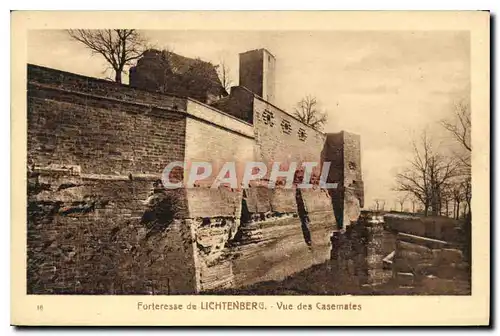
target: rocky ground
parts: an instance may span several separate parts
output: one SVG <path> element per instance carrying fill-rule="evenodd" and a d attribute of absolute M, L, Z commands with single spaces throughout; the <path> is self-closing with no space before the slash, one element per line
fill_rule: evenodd
<path fill-rule="evenodd" d="M 329 262 L 324 264 L 315 266 L 287 278 L 282 281 L 269 281 L 238 289 L 231 289 L 209 293 L 220 295 L 470 295 L 471 291 L 469 281 L 459 280 L 454 279 L 450 280 L 446 280 L 434 278 L 430 278 L 413 287 L 405 287 L 397 284 L 390 280 L 386 283 L 381 285 L 368 286 L 360 284 L 355 277 L 344 274 L 335 270 Z"/>

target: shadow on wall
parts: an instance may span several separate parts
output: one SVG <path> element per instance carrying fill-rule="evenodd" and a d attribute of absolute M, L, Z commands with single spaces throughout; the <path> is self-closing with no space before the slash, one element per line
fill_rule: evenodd
<path fill-rule="evenodd" d="M 147 207 L 142 216 L 140 223 L 145 226 L 148 230 L 146 237 L 147 238 L 157 233 L 165 231 L 172 222 L 180 210 L 179 198 L 172 194 L 168 194 L 162 184 L 161 180 L 158 180 L 153 183 L 153 190 L 151 194 L 144 203 Z"/>
<path fill-rule="evenodd" d="M 301 227 L 305 243 L 310 247 L 311 247 L 312 243 L 311 238 L 311 234 L 309 228 L 310 219 L 309 218 L 302 195 L 301 189 L 297 187 L 296 192 L 296 196 L 297 212 L 299 216 L 301 223 Z"/>

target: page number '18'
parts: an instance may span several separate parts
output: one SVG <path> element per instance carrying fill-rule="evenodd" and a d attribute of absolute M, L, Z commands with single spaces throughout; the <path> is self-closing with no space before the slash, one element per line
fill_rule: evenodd
<path fill-rule="evenodd" d="M 43 311 L 43 307 L 44 309 L 43 305 L 37 305 L 37 310 L 39 311 Z"/>

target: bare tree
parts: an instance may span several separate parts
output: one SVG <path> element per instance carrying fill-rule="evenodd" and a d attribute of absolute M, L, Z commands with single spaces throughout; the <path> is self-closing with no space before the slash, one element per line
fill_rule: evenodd
<path fill-rule="evenodd" d="M 452 178 L 451 180 L 445 183 L 444 184 L 442 188 L 441 195 L 441 213 L 442 215 L 444 211 L 444 215 L 448 217 L 450 216 L 450 201 L 453 202 L 453 189 L 454 183 Z"/>
<path fill-rule="evenodd" d="M 409 198 L 412 205 L 412 213 L 416 213 L 416 206 L 419 202 L 419 199 L 414 196 L 413 194 L 409 194 Z"/>
<path fill-rule="evenodd" d="M 409 161 L 409 167 L 401 173 L 396 175 L 397 185 L 396 190 L 409 193 L 416 197 L 424 206 L 425 217 L 429 214 L 430 209 L 433 215 L 439 214 L 441 210 L 442 200 L 442 193 L 448 181 L 457 175 L 458 166 L 455 160 L 449 157 L 443 156 L 433 149 L 431 142 L 424 131 L 422 135 L 420 144 L 413 142 L 414 157 Z"/>
<path fill-rule="evenodd" d="M 471 210 L 471 176 L 463 176 L 461 180 L 458 181 L 455 187 L 455 192 L 454 196 L 456 195 L 457 204 L 457 208 L 455 216 L 456 219 L 460 218 L 460 210 L 459 203 L 460 201 L 464 202 L 463 213 L 464 217 L 470 216 Z"/>
<path fill-rule="evenodd" d="M 383 208 L 385 205 L 385 200 L 380 199 L 376 199 L 374 200 L 375 204 L 375 209 L 377 212 L 383 210 Z"/>
<path fill-rule="evenodd" d="M 299 120 L 317 130 L 322 130 L 328 119 L 326 113 L 321 111 L 320 108 L 319 103 L 316 98 L 310 95 L 308 95 L 298 102 L 294 111 L 294 114 Z"/>
<path fill-rule="evenodd" d="M 400 211 L 403 212 L 404 205 L 406 201 L 408 198 L 408 194 L 406 193 L 404 194 L 403 194 L 396 199 L 397 202 L 400 206 Z"/>
<path fill-rule="evenodd" d="M 460 202 L 464 200 L 465 206 L 464 215 L 470 223 L 471 217 L 471 171 L 471 154 L 472 150 L 471 137 L 471 117 L 470 104 L 464 100 L 463 100 L 455 105 L 453 118 L 441 121 L 441 125 L 453 135 L 454 139 L 462 146 L 463 152 L 456 156 L 460 159 L 462 167 L 461 172 L 461 177 L 453 188 L 454 210 L 454 217 L 458 219 L 460 211 Z"/>
<path fill-rule="evenodd" d="M 463 101 L 462 101 L 455 105 L 454 113 L 454 117 L 449 120 L 442 120 L 441 125 L 452 134 L 455 139 L 463 148 L 465 153 L 462 155 L 460 155 L 461 160 L 464 165 L 470 169 L 471 164 L 470 161 L 470 152 L 472 151 L 471 138 L 471 116 L 469 104 Z"/>
<path fill-rule="evenodd" d="M 452 190 L 453 204 L 453 218 L 458 219 L 460 215 L 460 207 L 465 197 L 462 183 L 455 183 L 453 186 Z"/>
<path fill-rule="evenodd" d="M 471 177 L 469 176 L 467 176 L 463 183 L 464 189 L 465 200 L 467 205 L 467 209 L 466 216 L 468 216 L 470 221 L 471 212 L 471 208 L 472 188 L 472 184 Z"/>
<path fill-rule="evenodd" d="M 143 53 L 147 48 L 145 39 L 136 29 L 113 29 L 95 30 L 71 29 L 67 31 L 71 38 L 85 45 L 94 54 L 98 54 L 104 57 L 107 62 L 115 72 L 115 82 L 122 83 L 122 72 L 123 74 L 126 66 L 130 66 L 133 61 L 141 57 Z"/>
<path fill-rule="evenodd" d="M 224 59 L 221 59 L 219 64 L 215 67 L 217 67 L 217 71 L 222 85 L 225 90 L 229 93 L 231 87 L 233 83 L 231 79 L 231 75 L 229 67 Z"/>

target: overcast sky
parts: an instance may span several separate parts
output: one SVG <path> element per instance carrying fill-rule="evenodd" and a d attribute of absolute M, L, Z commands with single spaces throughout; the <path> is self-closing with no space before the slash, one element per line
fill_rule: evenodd
<path fill-rule="evenodd" d="M 453 102 L 470 97 L 470 57 L 469 34 L 465 32 L 438 31 L 418 32 L 321 31 L 315 32 L 268 32 L 168 31 L 144 31 L 145 36 L 158 48 L 166 48 L 184 56 L 195 57 L 217 64 L 222 58 L 229 65 L 234 85 L 238 83 L 238 53 L 254 49 L 267 48 L 276 58 L 276 105 L 291 112 L 295 103 L 308 93 L 316 96 L 329 115 L 329 122 L 325 128 L 326 132 L 348 131 L 360 134 L 362 145 L 362 167 L 365 184 L 366 208 L 371 207 L 375 198 L 387 199 L 386 209 L 394 206 L 395 193 L 391 190 L 394 186 L 394 176 L 411 156 L 410 143 L 412 136 L 427 128 L 437 138 L 446 141 L 446 135 L 437 123 L 451 114 Z M 30 31 L 28 43 L 28 62 L 99 78 L 110 76 L 110 72 L 104 72 L 106 64 L 100 56 L 91 56 L 90 52 L 81 45 L 69 39 L 64 31 Z"/>

